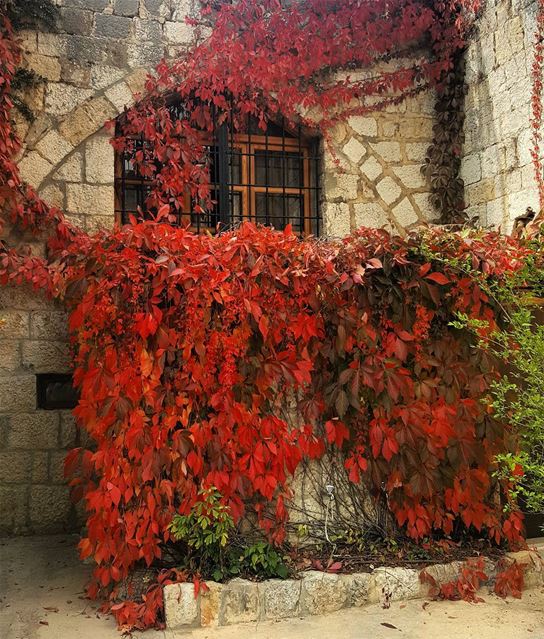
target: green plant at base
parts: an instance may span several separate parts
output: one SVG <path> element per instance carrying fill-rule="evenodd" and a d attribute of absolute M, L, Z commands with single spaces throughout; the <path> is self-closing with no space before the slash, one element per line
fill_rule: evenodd
<path fill-rule="evenodd" d="M 281 556 L 268 542 L 258 541 L 245 548 L 235 545 L 231 539 L 235 529 L 235 525 L 228 506 L 222 504 L 220 491 L 213 487 L 199 491 L 200 499 L 193 507 L 188 515 L 175 515 L 169 529 L 177 541 L 185 543 L 187 547 L 186 566 L 189 570 L 198 571 L 205 579 L 209 576 L 218 581 L 243 574 L 264 578 L 278 577 L 286 579 L 289 571 Z"/>

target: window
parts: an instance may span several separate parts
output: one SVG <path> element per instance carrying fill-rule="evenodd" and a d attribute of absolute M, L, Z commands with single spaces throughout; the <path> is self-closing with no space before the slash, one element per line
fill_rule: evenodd
<path fill-rule="evenodd" d="M 68 374 L 39 374 L 36 376 L 37 388 L 37 407 L 40 409 L 50 410 L 61 409 L 72 409 L 76 407 L 79 399 L 77 390 L 73 387 L 72 376 Z"/>
<path fill-rule="evenodd" d="M 213 230 L 220 224 L 222 228 L 228 228 L 245 220 L 272 226 L 280 230 L 290 223 L 296 233 L 320 235 L 319 203 L 320 199 L 318 149 L 316 140 L 305 138 L 300 131 L 290 131 L 283 125 L 269 123 L 266 131 L 260 130 L 253 118 L 249 118 L 244 133 L 234 133 L 227 124 L 220 126 L 212 137 L 207 156 L 210 172 L 212 208 L 200 214 L 191 212 L 195 203 L 188 198 L 181 222 L 189 224 L 195 230 Z M 150 190 L 150 181 L 138 175 L 128 154 L 117 154 L 115 175 L 116 214 L 121 223 L 127 223 L 129 214 L 136 214 L 139 206 L 145 213 L 145 202 Z"/>

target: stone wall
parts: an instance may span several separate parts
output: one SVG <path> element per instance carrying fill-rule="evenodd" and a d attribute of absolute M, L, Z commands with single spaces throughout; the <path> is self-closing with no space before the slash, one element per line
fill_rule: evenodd
<path fill-rule="evenodd" d="M 482 224 L 500 228 L 506 232 L 510 231 L 514 218 L 523 214 L 528 206 L 538 211 L 538 196 L 530 152 L 531 147 L 530 112 L 532 50 L 536 21 L 537 0 L 487 0 L 478 28 L 478 32 L 467 53 L 467 81 L 469 89 L 466 101 L 465 143 L 462 173 L 466 187 L 466 198 L 470 214 L 478 218 Z"/>
<path fill-rule="evenodd" d="M 32 123 L 16 114 L 16 124 L 24 145 L 19 162 L 22 177 L 36 187 L 45 200 L 62 208 L 75 223 L 90 232 L 114 223 L 114 157 L 103 122 L 118 116 L 143 88 L 146 75 L 163 56 L 171 57 L 191 43 L 193 33 L 183 18 L 194 10 L 193 0 L 59 0 L 60 20 L 55 33 L 28 31 L 21 33 L 25 65 L 46 79 L 25 96 L 37 117 Z M 36 410 L 36 373 L 56 373 L 69 370 L 65 317 L 62 310 L 34 293 L 0 288 L 0 533 L 54 532 L 77 527 L 77 517 L 62 481 L 62 463 L 66 450 L 79 442 L 79 435 L 70 412 Z M 419 171 L 431 136 L 433 120 L 433 95 L 425 94 L 379 114 L 353 118 L 346 124 L 339 124 L 333 132 L 332 150 L 323 149 L 323 226 L 328 236 L 342 236 L 360 225 L 392 228 L 395 232 L 435 217 L 427 198 L 428 186 Z M 5 231 L 5 238 L 11 244 L 29 240 L 34 253 L 43 255 L 44 243 Z"/>

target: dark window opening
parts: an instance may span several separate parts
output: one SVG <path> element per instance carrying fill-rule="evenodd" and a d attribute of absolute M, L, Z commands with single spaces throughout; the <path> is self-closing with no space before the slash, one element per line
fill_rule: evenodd
<path fill-rule="evenodd" d="M 219 225 L 225 230 L 245 220 L 270 225 L 281 231 L 290 223 L 295 233 L 319 235 L 321 231 L 319 169 L 320 160 L 317 140 L 304 137 L 300 126 L 296 131 L 288 130 L 284 124 L 269 123 L 265 132 L 259 128 L 256 119 L 249 117 L 244 132 L 234 132 L 232 126 L 226 123 L 217 128 L 207 152 L 206 160 L 210 168 L 211 197 L 213 204 L 203 213 L 194 213 L 196 203 L 187 195 L 180 222 L 191 226 L 195 231 L 214 230 Z M 145 213 L 145 203 L 150 190 L 151 180 L 138 174 L 128 153 L 119 153 L 116 159 L 115 182 L 117 219 L 122 223 L 127 223 L 131 214 L 138 217 L 138 206 Z"/>
<path fill-rule="evenodd" d="M 77 391 L 73 386 L 72 376 L 68 374 L 36 374 L 37 386 L 37 408 L 46 410 L 67 409 L 72 409 L 76 407 L 79 400 L 79 395 Z"/>

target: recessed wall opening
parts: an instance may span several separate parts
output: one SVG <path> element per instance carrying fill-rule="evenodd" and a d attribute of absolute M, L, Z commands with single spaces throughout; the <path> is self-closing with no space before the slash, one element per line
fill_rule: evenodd
<path fill-rule="evenodd" d="M 73 385 L 72 375 L 68 374 L 52 373 L 45 374 L 36 374 L 37 394 L 37 409 L 49 410 L 72 409 L 76 407 L 79 399 L 79 394 Z"/>

